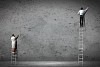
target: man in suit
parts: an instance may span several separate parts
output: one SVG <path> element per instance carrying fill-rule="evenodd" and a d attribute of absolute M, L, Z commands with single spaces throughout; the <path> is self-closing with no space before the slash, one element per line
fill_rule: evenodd
<path fill-rule="evenodd" d="M 12 41 L 11 46 L 12 44 L 12 49 L 11 50 L 13 54 L 15 54 L 17 50 L 17 40 L 19 36 L 19 34 L 16 38 L 14 34 L 12 34 L 11 39 L 11 43 Z"/>

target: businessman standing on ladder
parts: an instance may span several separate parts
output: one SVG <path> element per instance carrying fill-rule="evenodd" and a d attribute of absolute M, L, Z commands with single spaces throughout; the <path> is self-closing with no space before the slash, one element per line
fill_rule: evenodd
<path fill-rule="evenodd" d="M 88 9 L 88 7 L 84 10 L 82 6 L 78 12 L 78 15 L 80 15 L 80 27 L 84 27 L 85 25 L 85 15 Z"/>
<path fill-rule="evenodd" d="M 11 63 L 14 62 L 12 63 L 16 64 L 17 54 L 18 54 L 17 47 L 17 40 L 19 36 L 19 34 L 16 38 L 14 34 L 12 34 L 11 39 L 11 43 L 12 41 L 11 46 L 12 44 L 11 53 Z"/>
<path fill-rule="evenodd" d="M 12 44 L 11 42 L 12 46 L 12 50 L 11 48 L 12 54 L 16 54 L 17 50 L 17 40 L 19 36 L 19 34 L 16 38 L 14 34 L 12 34 L 11 39 Z"/>

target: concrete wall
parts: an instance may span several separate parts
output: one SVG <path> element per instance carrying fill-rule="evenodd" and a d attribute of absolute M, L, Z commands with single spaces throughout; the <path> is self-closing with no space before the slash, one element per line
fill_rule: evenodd
<path fill-rule="evenodd" d="M 71 61 L 77 60 L 78 52 L 78 39 L 79 33 L 78 35 L 79 23 L 79 17 L 77 14 L 77 13 L 81 6 L 85 8 L 86 8 L 88 5 L 89 9 L 86 15 L 86 25 L 84 35 L 84 60 L 100 60 L 100 17 L 100 0 L 0 0 L 0 52 L 3 57 L 0 58 L 0 60 L 10 60 L 10 56 L 11 44 L 10 38 L 13 33 L 16 35 L 20 35 L 19 39 L 18 40 L 18 52 L 19 60 L 58 60 L 62 61 L 64 60 L 68 61 L 69 60 L 73 60 Z"/>

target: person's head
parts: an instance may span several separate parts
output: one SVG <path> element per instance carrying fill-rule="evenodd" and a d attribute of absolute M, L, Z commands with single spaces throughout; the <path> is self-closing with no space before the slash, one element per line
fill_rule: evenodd
<path fill-rule="evenodd" d="M 83 7 L 79 8 L 82 10 L 83 10 Z"/>
<path fill-rule="evenodd" d="M 15 36 L 13 33 L 12 36 Z"/>

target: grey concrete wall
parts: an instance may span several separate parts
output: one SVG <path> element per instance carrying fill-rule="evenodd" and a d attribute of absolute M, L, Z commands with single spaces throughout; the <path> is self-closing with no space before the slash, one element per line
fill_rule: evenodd
<path fill-rule="evenodd" d="M 0 52 L 3 57 L 0 58 L 0 60 L 10 60 L 10 56 L 11 44 L 10 38 L 13 33 L 16 35 L 20 35 L 19 39 L 18 40 L 18 52 L 19 60 L 58 60 L 62 61 L 64 60 L 68 61 L 69 60 L 73 60 L 71 61 L 77 60 L 78 52 L 78 39 L 79 33 L 78 35 L 79 23 L 79 17 L 77 14 L 77 13 L 81 6 L 85 8 L 86 8 L 88 5 L 89 9 L 86 15 L 86 28 L 85 26 L 86 31 L 84 33 L 84 60 L 100 60 L 100 17 L 100 0 L 0 0 Z"/>

